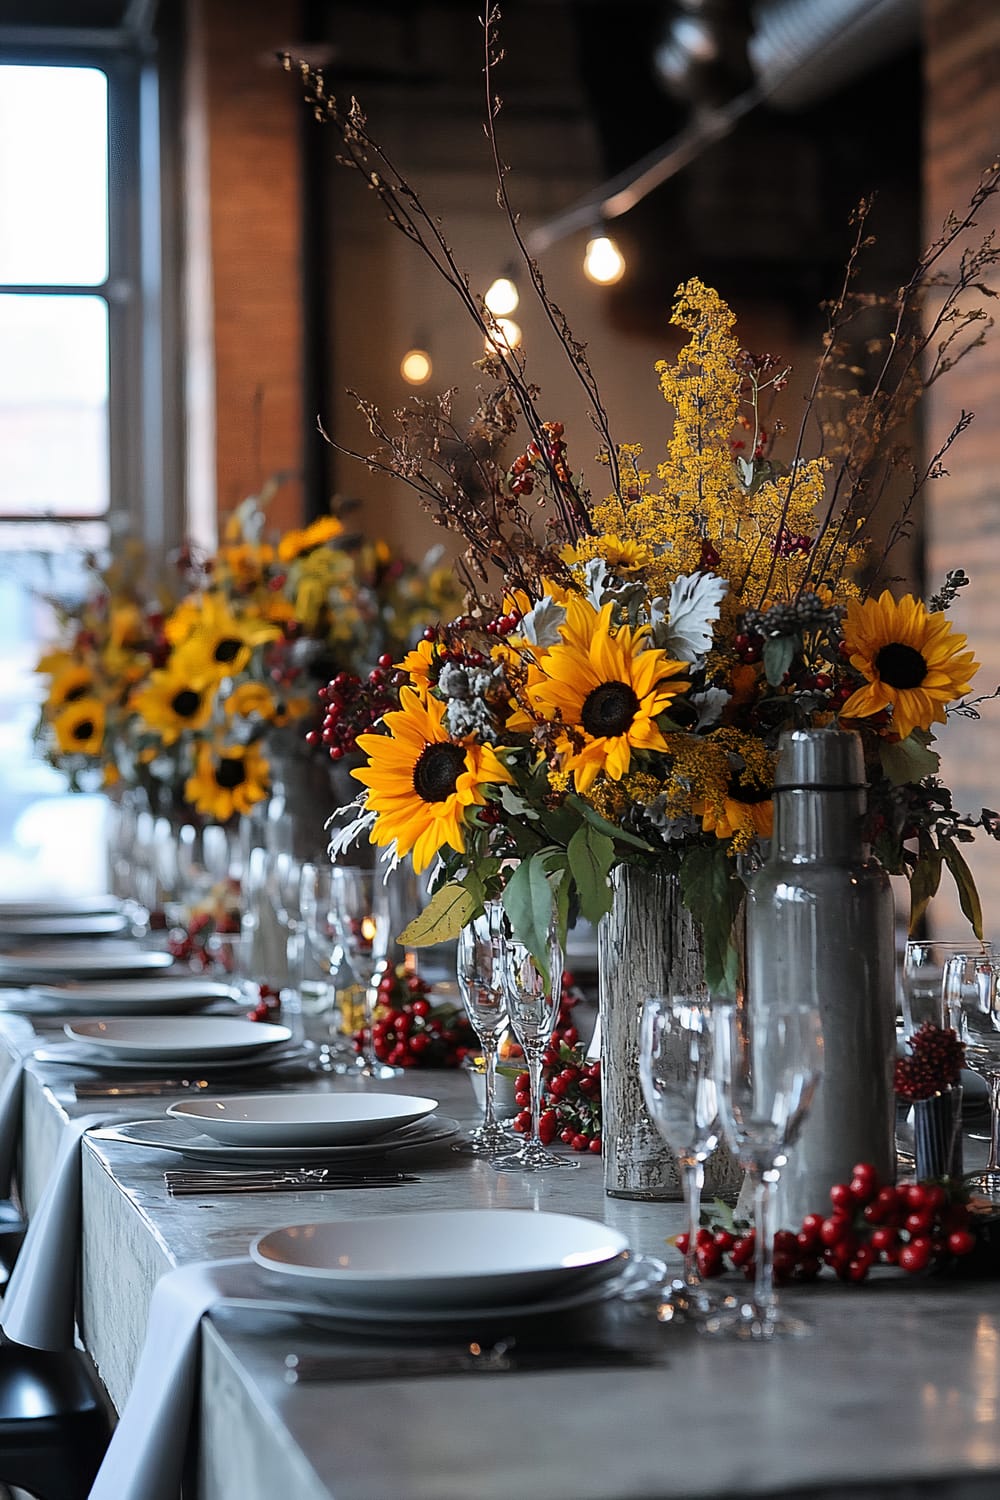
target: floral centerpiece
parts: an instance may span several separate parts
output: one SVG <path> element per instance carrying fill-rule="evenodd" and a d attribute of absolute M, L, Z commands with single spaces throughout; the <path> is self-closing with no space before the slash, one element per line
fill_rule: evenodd
<path fill-rule="evenodd" d="M 356 102 L 343 109 L 311 67 L 296 63 L 316 118 L 339 132 L 342 161 L 364 177 L 394 224 L 435 264 L 487 341 L 478 409 L 460 441 L 450 397 L 412 401 L 393 424 L 362 402 L 378 445 L 363 461 L 408 483 L 439 522 L 462 538 L 469 593 L 465 613 L 429 629 L 372 697 L 366 733 L 351 703 L 352 735 L 365 756 L 354 822 L 334 839 L 333 851 L 362 835 L 419 870 L 439 861 L 436 897 L 405 935 L 409 942 L 443 941 L 499 893 L 514 929 L 544 966 L 550 922 L 564 933 L 577 912 L 596 923 L 611 905 L 610 872 L 624 862 L 673 871 L 704 938 L 706 979 L 718 992 L 737 978 L 732 926 L 741 892 L 741 859 L 754 858 L 771 830 L 771 787 L 781 731 L 841 724 L 862 735 L 870 786 L 871 839 L 888 870 L 909 876 L 917 922 L 947 866 L 973 928 L 982 928 L 977 894 L 961 848 L 979 827 L 995 838 L 1000 822 L 994 812 L 958 813 L 940 777 L 933 729 L 954 714 L 978 718 L 975 654 L 946 613 L 969 579 L 956 569 L 928 599 L 890 590 L 889 553 L 911 527 L 921 489 L 944 474 L 943 457 L 970 419 L 963 413 L 938 453 L 919 464 L 901 446 L 901 425 L 921 392 L 982 337 L 982 310 L 968 302 L 999 255 L 989 238 L 972 251 L 961 247 L 980 207 L 1000 187 L 1000 165 L 987 170 L 965 214 L 951 217 L 896 297 L 881 301 L 853 289 L 868 232 L 869 205 L 859 207 L 844 282 L 827 307 L 827 332 L 800 423 L 789 434 L 775 407 L 789 375 L 782 361 L 744 349 L 724 297 L 694 277 L 679 287 L 670 320 L 685 342 L 655 369 L 670 421 L 655 457 L 615 438 L 583 345 L 574 338 L 525 248 L 496 141 L 495 13 L 486 19 L 487 130 L 497 167 L 500 203 L 544 312 L 590 402 L 599 444 L 594 471 L 541 392 L 456 263 L 438 221 L 374 139 Z M 850 369 L 854 318 L 881 309 L 884 332 L 866 336 L 875 371 L 864 393 Z M 903 476 L 903 495 L 872 542 L 890 478 Z"/>

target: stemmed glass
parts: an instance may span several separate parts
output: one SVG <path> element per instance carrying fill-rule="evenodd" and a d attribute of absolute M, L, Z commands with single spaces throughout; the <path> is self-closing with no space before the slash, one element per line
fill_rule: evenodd
<path fill-rule="evenodd" d="M 327 979 L 322 999 L 317 1006 L 308 1005 L 309 1011 L 325 1020 L 328 1035 L 321 1045 L 315 1066 L 318 1071 L 343 1073 L 356 1064 L 356 1056 L 347 1035 L 346 1018 L 337 997 L 336 978 L 348 967 L 345 946 L 341 936 L 341 919 L 334 903 L 333 866 L 326 862 L 317 863 L 307 862 L 301 866 L 298 900 L 303 933 L 309 949 Z M 304 983 L 300 976 L 303 1009 L 307 1009 Z"/>
<path fill-rule="evenodd" d="M 819 1010 L 808 1003 L 759 1003 L 749 1007 L 718 1004 L 713 1011 L 714 1063 L 720 1118 L 726 1139 L 753 1183 L 755 1220 L 755 1279 L 752 1295 L 740 1298 L 736 1311 L 711 1313 L 703 1325 L 709 1332 L 756 1340 L 809 1333 L 810 1326 L 780 1310 L 773 1284 L 773 1190 L 813 1102 L 823 1072 L 823 1042 Z"/>
<path fill-rule="evenodd" d="M 507 1025 L 506 992 L 504 984 L 506 953 L 504 926 L 506 919 L 500 902 L 488 902 L 482 915 L 473 918 L 462 930 L 458 937 L 456 961 L 457 980 L 466 1012 L 480 1042 L 484 1063 L 485 1103 L 482 1123 L 470 1132 L 468 1140 L 453 1149 L 464 1153 L 491 1157 L 509 1150 L 512 1142 L 505 1128 L 497 1122 L 495 1110 L 495 1069 L 500 1038 Z"/>
<path fill-rule="evenodd" d="M 553 925 L 549 932 L 547 950 L 550 980 L 546 979 L 523 943 L 508 937 L 504 941 L 505 959 L 503 970 L 508 1019 L 525 1056 L 530 1080 L 531 1106 L 531 1136 L 514 1154 L 492 1158 L 492 1165 L 501 1170 L 536 1171 L 557 1168 L 576 1168 L 580 1164 L 548 1150 L 541 1141 L 540 1132 L 543 1057 L 559 1014 L 563 966 L 563 950 Z"/>
<path fill-rule="evenodd" d="M 1000 1203 L 1000 995 L 997 966 L 987 955 L 972 959 L 963 956 L 950 958 L 945 965 L 944 991 L 948 1001 L 949 1023 L 958 1029 L 965 1046 L 965 1060 L 968 1067 L 984 1080 L 988 1087 L 990 1116 L 989 1153 L 985 1170 L 970 1179 L 978 1194 L 994 1203 Z"/>
<path fill-rule="evenodd" d="M 967 940 L 911 939 L 907 941 L 903 959 L 901 982 L 901 995 L 904 1036 L 909 1037 L 923 1023 L 929 1021 L 938 1026 L 954 1024 L 948 1017 L 948 997 L 945 991 L 946 970 L 951 960 L 972 961 L 978 958 L 990 956 L 990 944 L 971 938 Z"/>
<path fill-rule="evenodd" d="M 707 1291 L 697 1268 L 697 1244 L 705 1163 L 719 1142 L 717 1089 L 712 1066 L 713 1044 L 710 1000 L 706 992 L 658 996 L 650 996 L 644 1003 L 640 1024 L 639 1071 L 644 1100 L 657 1129 L 678 1160 L 688 1215 L 688 1237 L 682 1278 L 673 1280 L 657 1314 L 663 1322 L 700 1318 L 716 1303 Z"/>
<path fill-rule="evenodd" d="M 393 935 L 388 929 L 391 909 L 382 870 L 334 864 L 331 869 L 330 894 L 330 910 L 347 962 L 363 989 L 364 1009 L 362 1049 L 356 1060 L 356 1069 L 362 1076 L 380 1079 L 395 1078 L 403 1071 L 377 1058 L 374 1045 L 373 1020 L 376 998 L 376 975 L 389 949 Z"/>

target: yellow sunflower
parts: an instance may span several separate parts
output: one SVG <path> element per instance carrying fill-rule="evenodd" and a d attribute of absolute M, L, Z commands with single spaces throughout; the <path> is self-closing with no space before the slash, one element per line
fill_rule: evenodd
<path fill-rule="evenodd" d="M 51 715 L 67 704 L 95 694 L 94 674 L 89 667 L 77 664 L 70 657 L 67 663 L 53 676 L 46 705 L 47 710 Z"/>
<path fill-rule="evenodd" d="M 175 669 L 196 676 L 235 676 L 245 670 L 256 647 L 277 638 L 281 633 L 277 627 L 256 616 L 234 614 L 223 596 L 207 592 L 200 600 L 200 607 L 195 614 L 186 614 L 193 626 L 176 646 Z"/>
<path fill-rule="evenodd" d="M 926 730 L 935 722 L 946 722 L 945 706 L 969 691 L 971 680 L 980 665 L 966 648 L 967 637 L 952 630 L 944 612 L 930 613 L 921 601 L 908 594 L 897 602 L 887 589 L 878 599 L 849 600 L 842 633 L 853 665 L 868 681 L 850 697 L 840 711 L 843 718 L 865 718 L 891 706 L 893 731 L 905 740 L 915 728 Z"/>
<path fill-rule="evenodd" d="M 561 725 L 556 745 L 566 769 L 572 771 L 578 792 L 586 793 L 600 771 L 616 782 L 630 769 L 632 752 L 668 749 L 655 720 L 689 684 L 679 678 L 688 667 L 656 648 L 646 648 L 646 630 L 611 626 L 612 604 L 597 611 L 583 598 L 568 601 L 566 624 L 560 628 L 564 642 L 544 653 L 529 679 L 525 692 L 538 721 Z M 510 727 L 531 727 L 528 715 L 514 715 Z"/>
<path fill-rule="evenodd" d="M 267 796 L 270 777 L 269 763 L 256 744 L 242 745 L 215 745 L 204 743 L 198 748 L 195 772 L 185 783 L 184 796 L 196 811 L 221 823 L 227 822 L 235 813 L 247 815 L 253 807 Z"/>
<path fill-rule="evenodd" d="M 246 682 L 237 685 L 222 704 L 227 718 L 238 716 L 248 718 L 255 714 L 261 718 L 280 727 L 311 712 L 313 708 L 312 700 L 304 697 L 276 697 L 263 683 Z"/>
<path fill-rule="evenodd" d="M 131 696 L 130 705 L 142 719 L 147 728 L 158 733 L 164 745 L 173 745 L 185 730 L 201 730 L 207 725 L 212 715 L 216 682 L 208 678 L 195 679 L 170 668 L 152 672 L 148 685 Z"/>
<path fill-rule="evenodd" d="M 437 645 L 435 641 L 420 640 L 415 647 L 396 665 L 396 669 L 407 673 L 412 687 L 421 695 L 426 696 L 431 686 L 430 671 L 437 661 Z"/>
<path fill-rule="evenodd" d="M 692 806 L 693 814 L 701 818 L 703 831 L 714 834 L 720 840 L 732 839 L 735 851 L 743 852 L 757 839 L 771 839 L 773 831 L 773 803 L 770 794 L 762 794 L 754 800 L 746 789 L 731 788 L 719 803 L 712 799 L 696 799 Z"/>
<path fill-rule="evenodd" d="M 595 557 L 601 557 L 615 573 L 624 574 L 640 571 L 650 565 L 655 559 L 652 549 L 645 544 L 628 538 L 624 539 L 614 534 L 606 533 L 600 536 L 585 539 L 577 544 L 564 546 L 560 553 L 561 560 L 571 566 L 585 563 Z"/>
<path fill-rule="evenodd" d="M 305 552 L 325 543 L 341 534 L 343 530 L 342 522 L 331 516 L 318 519 L 305 529 L 289 531 L 278 543 L 278 556 L 281 561 L 291 562 Z"/>
<path fill-rule="evenodd" d="M 465 849 L 463 822 L 466 809 L 486 804 L 485 786 L 512 782 L 512 776 L 489 744 L 458 744 L 450 738 L 442 722 L 446 704 L 432 697 L 425 698 L 407 686 L 400 693 L 401 709 L 385 714 L 383 722 L 390 733 L 360 735 L 357 746 L 367 755 L 367 765 L 350 773 L 369 788 L 365 805 L 378 815 L 370 839 L 379 846 L 394 843 L 401 858 L 412 851 L 414 868 L 420 872 L 446 844 L 459 853 Z"/>
<path fill-rule="evenodd" d="M 59 751 L 64 754 L 78 753 L 93 756 L 99 753 L 103 743 L 105 727 L 105 708 L 97 697 L 83 697 L 71 701 L 54 716 L 53 725 Z"/>

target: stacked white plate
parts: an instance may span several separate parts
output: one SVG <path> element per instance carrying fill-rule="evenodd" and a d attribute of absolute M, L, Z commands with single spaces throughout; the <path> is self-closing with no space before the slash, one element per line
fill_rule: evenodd
<path fill-rule="evenodd" d="M 66 1064 L 107 1072 L 127 1072 L 139 1075 L 183 1071 L 231 1072 L 250 1066 L 266 1066 L 305 1054 L 305 1048 L 292 1044 L 289 1028 L 236 1017 L 214 1016 L 172 1017 L 136 1017 L 82 1019 L 64 1023 L 68 1042 L 38 1047 L 33 1055 L 42 1062 Z"/>
<path fill-rule="evenodd" d="M 31 984 L 39 982 L 58 982 L 68 979 L 147 974 L 168 969 L 173 965 L 173 956 L 163 951 L 143 948 L 126 940 L 105 942 L 74 942 L 67 939 L 48 942 L 38 941 L 0 951 L 0 982 Z"/>
<path fill-rule="evenodd" d="M 287 1285 L 333 1306 L 338 1316 L 357 1321 L 445 1321 L 472 1317 L 546 1312 L 585 1304 L 618 1289 L 629 1273 L 630 1247 L 626 1237 L 601 1222 L 577 1216 L 520 1209 L 422 1210 L 368 1218 L 297 1224 L 260 1234 L 249 1247 L 252 1259 Z"/>
<path fill-rule="evenodd" d="M 95 1016 L 99 1017 L 181 1015 L 215 1006 L 236 1005 L 240 999 L 240 991 L 234 987 L 195 975 L 172 977 L 168 974 L 161 978 L 110 979 L 30 986 L 9 1003 L 9 1008 L 36 1014 Z"/>
<path fill-rule="evenodd" d="M 290 1094 L 256 1094 L 219 1099 L 201 1098 L 180 1101 L 167 1107 L 168 1114 L 224 1145 L 260 1147 L 335 1146 L 372 1142 L 427 1116 L 437 1108 L 437 1099 L 393 1093 L 368 1094 L 298 1093 Z"/>

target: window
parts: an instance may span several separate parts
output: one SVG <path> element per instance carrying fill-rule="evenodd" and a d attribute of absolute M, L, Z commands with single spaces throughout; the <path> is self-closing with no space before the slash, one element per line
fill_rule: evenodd
<path fill-rule="evenodd" d="M 114 530 L 144 533 L 145 445 L 156 447 L 156 340 L 145 313 L 144 292 L 155 286 L 156 248 L 141 242 L 144 210 L 137 187 L 158 196 L 155 172 L 139 174 L 144 64 L 135 50 L 109 46 L 107 54 L 64 47 L 61 54 L 5 52 L 0 29 L 0 660 L 0 883 L 5 889 L 93 887 L 105 879 L 83 855 L 98 846 L 104 798 L 67 794 L 62 776 L 33 757 L 32 740 L 40 685 L 32 670 L 52 622 L 42 595 L 68 600 L 82 588 L 84 551 L 103 550 Z"/>

